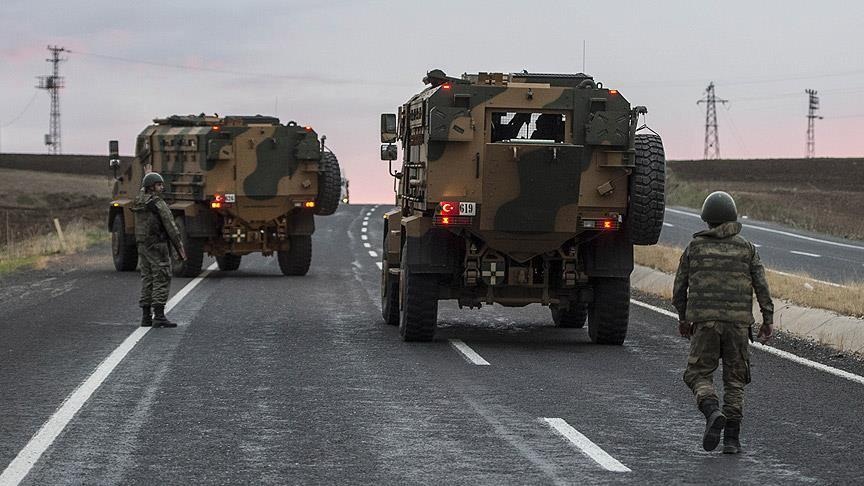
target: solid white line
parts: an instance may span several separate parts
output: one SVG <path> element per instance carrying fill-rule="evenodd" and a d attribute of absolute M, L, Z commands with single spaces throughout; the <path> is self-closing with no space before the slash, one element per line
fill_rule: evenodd
<path fill-rule="evenodd" d="M 846 286 L 832 282 L 806 277 L 772 269 L 766 269 L 766 271 L 790 277 L 806 280 L 817 283 L 838 288 L 848 288 Z"/>
<path fill-rule="evenodd" d="M 764 231 L 809 241 L 831 245 L 839 247 L 860 250 L 864 250 L 864 246 L 853 245 L 820 239 L 797 234 L 784 231 L 767 228 L 750 224 L 743 224 L 743 227 Z M 673 213 L 685 215 L 701 219 L 700 215 L 689 212 L 667 208 L 665 210 Z"/>
<path fill-rule="evenodd" d="M 483 358 L 469 346 L 459 339 L 449 339 L 450 344 L 458 351 L 461 353 L 466 360 L 475 365 L 486 366 L 491 364 Z"/>
<path fill-rule="evenodd" d="M 380 261 L 375 261 L 376 264 L 380 270 L 383 270 L 383 263 Z"/>
<path fill-rule="evenodd" d="M 361 236 L 361 240 L 365 241 L 368 240 L 368 236 L 366 234 L 362 234 Z"/>
<path fill-rule="evenodd" d="M 77 413 L 125 357 L 152 327 L 138 327 L 94 370 L 92 374 L 71 393 L 52 416 L 42 426 L 0 475 L 0 486 L 9 486 L 18 485 L 27 475 L 42 455 L 71 421 Z M 211 272 L 218 267 L 215 263 L 185 286 L 166 303 L 165 312 L 170 311 L 175 306 Z"/>
<path fill-rule="evenodd" d="M 821 255 L 812 253 L 804 252 L 800 251 L 790 250 L 789 252 L 793 254 L 811 257 L 816 258 L 821 258 Z"/>
<path fill-rule="evenodd" d="M 371 257 L 376 258 L 378 257 L 378 254 L 374 251 L 371 250 L 368 252 Z"/>
<path fill-rule="evenodd" d="M 675 227 L 674 225 L 666 222 L 663 222 L 663 226 L 668 227 Z"/>
<path fill-rule="evenodd" d="M 560 418 L 542 418 L 547 424 L 558 432 L 581 450 L 581 452 L 605 469 L 614 472 L 631 472 L 631 470 L 594 443 L 570 425 L 564 420 Z"/>
<path fill-rule="evenodd" d="M 364 245 L 363 246 L 368 249 L 369 248 L 371 248 L 371 244 L 367 242 L 362 244 Z"/>
<path fill-rule="evenodd" d="M 750 346 L 775 355 L 784 358 L 802 365 L 822 371 L 857 383 L 864 385 L 864 377 L 820 363 L 812 361 L 788 352 L 756 342 L 752 342 Z M 675 313 L 631 298 L 630 302 L 634 304 L 678 320 L 678 315 Z"/>

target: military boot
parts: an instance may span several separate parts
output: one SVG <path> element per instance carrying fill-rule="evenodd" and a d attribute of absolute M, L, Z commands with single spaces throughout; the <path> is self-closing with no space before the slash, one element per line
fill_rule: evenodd
<path fill-rule="evenodd" d="M 141 306 L 142 310 L 142 318 L 140 326 L 143 327 L 148 327 L 152 326 L 153 322 L 152 317 L 151 307 L 149 306 Z"/>
<path fill-rule="evenodd" d="M 164 305 L 154 305 L 153 308 L 154 311 L 153 324 L 154 327 L 168 327 L 170 328 L 177 327 L 177 324 L 172 322 L 168 320 L 164 313 Z"/>
<path fill-rule="evenodd" d="M 713 451 L 719 444 L 722 432 L 726 423 L 726 418 L 720 409 L 718 399 L 709 398 L 704 400 L 699 404 L 699 408 L 706 418 L 706 427 L 703 436 L 703 448 L 707 451 Z"/>
<path fill-rule="evenodd" d="M 741 452 L 741 447 L 739 439 L 740 431 L 740 421 L 736 420 L 728 420 L 726 423 L 723 436 L 723 454 L 737 454 Z"/>

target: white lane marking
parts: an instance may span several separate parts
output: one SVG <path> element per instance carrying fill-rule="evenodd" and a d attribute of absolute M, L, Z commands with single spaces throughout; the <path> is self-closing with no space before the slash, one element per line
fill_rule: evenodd
<path fill-rule="evenodd" d="M 368 214 L 367 214 L 363 219 L 364 222 L 368 222 L 370 218 Z"/>
<path fill-rule="evenodd" d="M 365 241 L 368 240 L 368 235 L 364 234 L 361 235 L 361 240 Z"/>
<path fill-rule="evenodd" d="M 368 230 L 368 228 L 364 226 L 364 227 L 361 228 L 361 232 L 364 233 L 366 233 Z"/>
<path fill-rule="evenodd" d="M 376 264 L 380 270 L 383 270 L 383 263 L 380 261 L 375 261 Z"/>
<path fill-rule="evenodd" d="M 371 257 L 376 258 L 378 257 L 378 254 L 374 251 L 371 250 L 368 252 Z"/>
<path fill-rule="evenodd" d="M 817 279 L 806 277 L 772 269 L 766 269 L 766 271 L 777 274 L 790 277 L 806 280 L 817 283 L 838 288 L 848 288 L 846 286 L 832 282 Z"/>
<path fill-rule="evenodd" d="M 543 418 L 541 419 L 581 450 L 580 451 L 606 470 L 614 472 L 632 472 L 629 468 L 610 455 L 577 430 L 570 425 L 564 420 L 560 418 Z"/>
<path fill-rule="evenodd" d="M 362 226 L 367 227 L 369 223 L 368 219 L 362 222 Z"/>
<path fill-rule="evenodd" d="M 811 257 L 816 258 L 821 258 L 821 255 L 812 253 L 804 252 L 800 251 L 790 250 L 789 252 L 792 254 Z"/>
<path fill-rule="evenodd" d="M 369 248 L 371 248 L 371 244 L 367 242 L 362 244 L 364 245 L 363 246 L 368 249 Z"/>
<path fill-rule="evenodd" d="M 138 327 L 106 358 L 98 366 L 89 377 L 72 392 L 55 412 L 40 428 L 0 475 L 0 485 L 5 486 L 17 485 L 25 478 L 44 452 L 48 449 L 77 413 L 126 356 L 152 327 Z M 170 311 L 218 266 L 215 262 L 197 277 L 188 283 L 166 303 L 165 312 Z"/>
<path fill-rule="evenodd" d="M 486 366 L 491 364 L 487 361 L 469 346 L 459 339 L 448 339 L 451 346 L 461 353 L 466 360 L 475 365 Z"/>
<path fill-rule="evenodd" d="M 831 245 L 839 247 L 860 250 L 864 250 L 864 246 L 853 245 L 849 244 L 825 240 L 774 229 L 748 224 L 743 224 L 743 227 L 782 235 L 809 241 Z M 673 213 L 685 215 L 701 219 L 700 215 L 684 211 L 667 208 L 665 210 Z"/>
<path fill-rule="evenodd" d="M 666 227 L 675 227 L 674 225 L 666 222 L 663 222 L 663 226 Z"/>
<path fill-rule="evenodd" d="M 774 355 L 784 358 L 802 365 L 822 371 L 854 382 L 864 385 L 864 377 L 820 363 L 812 361 L 788 352 L 756 342 L 753 342 L 751 346 Z M 631 303 L 678 320 L 678 314 L 631 298 Z"/>

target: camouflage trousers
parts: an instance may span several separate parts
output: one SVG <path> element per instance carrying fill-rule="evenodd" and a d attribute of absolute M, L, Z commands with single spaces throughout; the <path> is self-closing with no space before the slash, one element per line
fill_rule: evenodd
<path fill-rule="evenodd" d="M 708 398 L 718 399 L 713 382 L 713 375 L 718 366 L 719 359 L 723 361 L 723 383 L 724 387 L 723 412 L 728 419 L 739 421 L 742 417 L 745 384 L 750 383 L 749 336 L 750 327 L 748 323 L 717 321 L 695 322 L 690 342 L 690 350 L 687 367 L 684 374 L 684 380 L 696 397 L 697 404 Z"/>
<path fill-rule="evenodd" d="M 164 242 L 158 242 L 149 244 L 140 243 L 137 245 L 142 283 L 141 293 L 139 302 L 139 306 L 165 305 L 169 295 L 171 276 L 171 265 L 168 244 Z"/>

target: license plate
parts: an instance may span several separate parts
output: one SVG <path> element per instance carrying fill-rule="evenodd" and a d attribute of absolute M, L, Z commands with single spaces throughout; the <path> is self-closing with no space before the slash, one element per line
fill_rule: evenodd
<path fill-rule="evenodd" d="M 235 203 L 236 201 L 236 195 L 232 193 L 229 193 L 225 194 L 225 202 L 228 203 Z"/>
<path fill-rule="evenodd" d="M 476 202 L 459 202 L 459 215 L 466 216 L 476 216 Z"/>

